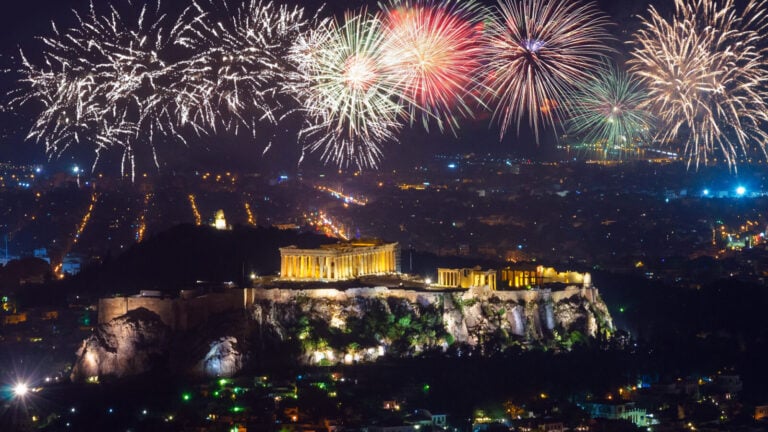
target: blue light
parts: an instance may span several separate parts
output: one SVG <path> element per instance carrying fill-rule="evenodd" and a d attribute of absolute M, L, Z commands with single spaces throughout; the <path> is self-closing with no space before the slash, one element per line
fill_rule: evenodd
<path fill-rule="evenodd" d="M 76 164 L 73 168 L 73 173 L 75 174 L 79 174 L 80 170 L 79 166 L 77 165 Z"/>
<path fill-rule="evenodd" d="M 746 188 L 743 186 L 738 186 L 736 189 L 736 193 L 738 196 L 742 196 L 745 195 L 746 191 Z"/>
<path fill-rule="evenodd" d="M 447 166 L 449 167 L 447 168 L 454 169 L 458 166 L 454 163 L 451 163 Z"/>
<path fill-rule="evenodd" d="M 36 173 L 39 174 L 42 172 L 42 168 L 40 167 L 36 167 L 35 170 Z"/>
<path fill-rule="evenodd" d="M 703 195 L 705 196 L 709 196 L 710 192 L 709 189 L 704 189 L 703 191 Z"/>

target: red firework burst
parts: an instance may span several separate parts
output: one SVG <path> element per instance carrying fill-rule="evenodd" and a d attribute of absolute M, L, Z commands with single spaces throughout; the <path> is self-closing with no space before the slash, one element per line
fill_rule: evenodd
<path fill-rule="evenodd" d="M 385 38 L 385 53 L 384 60 L 387 71 L 395 76 L 399 95 L 409 107 L 410 121 L 420 116 L 426 128 L 431 119 L 435 120 L 441 130 L 447 126 L 453 130 L 457 128 L 458 116 L 472 116 L 473 98 L 471 92 L 476 86 L 475 80 L 480 64 L 482 25 L 482 9 L 472 1 L 447 1 L 436 3 L 429 0 L 394 0 L 381 13 Z"/>

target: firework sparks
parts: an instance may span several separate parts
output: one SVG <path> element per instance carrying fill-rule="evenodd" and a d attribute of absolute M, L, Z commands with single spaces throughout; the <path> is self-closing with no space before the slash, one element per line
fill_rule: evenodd
<path fill-rule="evenodd" d="M 766 1 L 750 0 L 742 12 L 738 12 L 733 0 L 726 0 L 721 3 L 709 0 L 675 0 L 676 12 L 670 20 L 664 19 L 653 6 L 649 10 L 650 17 L 643 20 L 643 27 L 636 36 L 632 65 L 649 90 L 648 104 L 658 116 L 663 126 L 657 137 L 665 143 L 680 138 L 689 164 L 707 164 L 717 151 L 722 153 L 729 166 L 734 167 L 740 154 L 747 154 L 752 146 L 758 147 L 765 156 L 768 135 L 761 127 L 768 114 L 766 85 L 766 50 L 762 42 L 768 22 L 766 15 Z"/>
<path fill-rule="evenodd" d="M 565 103 L 573 89 L 593 75 L 597 63 L 595 59 L 605 55 L 609 50 L 606 44 L 611 38 L 607 30 L 608 20 L 592 3 L 560 0 L 499 0 L 498 13 L 491 15 L 487 25 L 486 60 L 483 70 L 486 97 L 489 101 L 489 106 L 495 104 L 494 117 L 498 118 L 501 125 L 501 137 L 505 135 L 510 125 L 515 124 L 519 133 L 522 118 L 526 117 L 538 140 L 541 128 L 548 124 L 554 127 L 556 120 L 563 121 Z"/>
<path fill-rule="evenodd" d="M 152 138 L 156 133 L 177 136 L 164 92 L 166 83 L 174 80 L 176 75 L 172 67 L 162 57 L 161 53 L 169 46 L 177 35 L 164 29 L 165 16 L 147 4 L 138 8 L 129 0 L 127 6 L 128 13 L 120 13 L 116 7 L 110 6 L 106 14 L 100 15 L 93 4 L 86 15 L 77 14 L 78 26 L 60 32 L 54 25 L 54 36 L 41 38 L 45 47 L 44 66 L 36 66 L 22 54 L 22 82 L 26 87 L 14 98 L 13 103 L 21 105 L 32 102 L 42 103 L 43 108 L 27 137 L 45 144 L 49 156 L 58 157 L 73 144 L 93 145 L 96 153 L 94 167 L 103 151 L 117 148 L 123 151 L 123 172 L 129 169 L 134 172 L 134 147 L 139 143 L 148 143 L 159 167 Z"/>
<path fill-rule="evenodd" d="M 404 110 L 396 100 L 392 76 L 385 73 L 382 63 L 384 40 L 380 21 L 364 12 L 357 15 L 347 14 L 343 24 L 334 21 L 313 30 L 321 35 L 308 35 L 306 41 L 296 44 L 293 58 L 301 62 L 297 67 L 305 76 L 305 86 L 298 91 L 297 97 L 304 108 L 308 124 L 301 132 L 301 136 L 309 141 L 305 149 L 311 152 L 320 152 L 322 161 L 335 163 L 341 167 L 356 166 L 360 168 L 376 166 L 381 158 L 381 145 L 392 141 L 401 127 L 398 118 Z"/>
<path fill-rule="evenodd" d="M 628 73 L 618 70 L 615 66 L 606 64 L 601 72 L 579 89 L 571 99 L 569 133 L 583 137 L 587 142 L 604 144 L 606 148 L 619 149 L 629 149 L 646 140 L 650 131 L 651 116 L 642 106 L 645 102 L 645 94 L 638 82 Z"/>
<path fill-rule="evenodd" d="M 177 26 L 182 29 L 177 43 L 193 52 L 193 57 L 183 63 L 184 73 L 182 79 L 175 87 L 178 105 L 179 123 L 192 125 L 198 133 L 214 131 L 220 123 L 226 130 L 236 130 L 242 125 L 254 131 L 256 122 L 263 121 L 275 123 L 278 116 L 276 112 L 282 105 L 278 97 L 289 76 L 288 51 L 291 45 L 309 25 L 304 16 L 304 10 L 298 7 L 276 6 L 271 2 L 265 3 L 260 0 L 251 0 L 235 8 L 225 0 L 209 0 L 203 4 L 195 1 L 194 8 L 200 14 L 189 23 L 180 22 Z"/>
<path fill-rule="evenodd" d="M 479 104 L 468 105 L 467 101 L 472 98 L 470 91 L 476 87 L 475 79 L 478 74 L 482 49 L 480 38 L 482 30 L 482 9 L 474 1 L 458 1 L 448 0 L 441 3 L 435 3 L 429 0 L 392 0 L 388 7 L 383 8 L 382 18 L 385 41 L 383 62 L 388 71 L 397 77 L 398 93 L 408 107 L 411 121 L 421 112 L 423 124 L 427 128 L 430 119 L 435 119 L 441 130 L 447 125 L 455 131 L 458 127 L 455 113 L 471 117 L 473 109 Z"/>

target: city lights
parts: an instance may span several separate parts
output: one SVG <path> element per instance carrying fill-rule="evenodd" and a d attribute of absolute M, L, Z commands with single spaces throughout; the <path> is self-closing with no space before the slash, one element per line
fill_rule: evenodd
<path fill-rule="evenodd" d="M 394 0 L 316 3 L 261 0 L 91 0 L 92 5 L 70 14 L 29 2 L 10 2 L 3 59 L 7 89 L 0 114 L 0 190 L 0 431 L 175 430 L 396 430 L 400 432 L 670 430 L 758 431 L 768 420 L 768 369 L 759 360 L 768 346 L 765 318 L 768 294 L 768 42 L 768 0 L 458 0 Z M 40 23 L 54 24 L 39 36 Z"/>
<path fill-rule="evenodd" d="M 194 218 L 195 224 L 197 226 L 201 226 L 202 224 L 202 218 L 200 213 L 198 209 L 195 195 L 189 193 L 188 197 L 188 201 L 189 201 Z"/>

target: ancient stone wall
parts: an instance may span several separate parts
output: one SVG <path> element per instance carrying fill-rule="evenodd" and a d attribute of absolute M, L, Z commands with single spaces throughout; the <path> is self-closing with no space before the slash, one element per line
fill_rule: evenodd
<path fill-rule="evenodd" d="M 104 298 L 99 300 L 99 307 L 98 316 L 100 324 L 104 324 L 131 311 L 144 308 L 158 315 L 162 322 L 174 330 L 187 330 L 205 322 L 211 315 L 243 309 L 243 290 L 232 289 L 218 293 L 212 293 L 188 299 L 182 298 L 163 298 L 134 296 L 128 297 Z"/>

